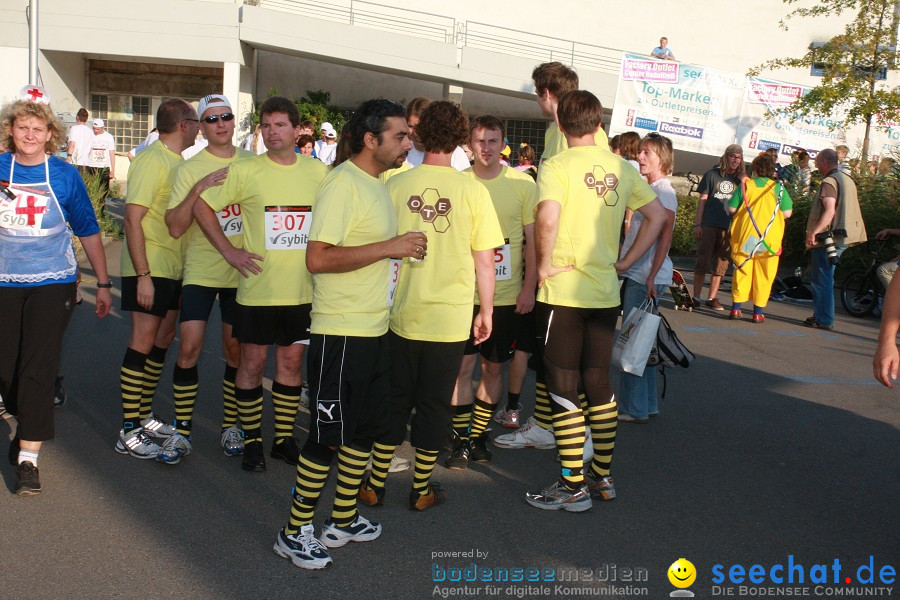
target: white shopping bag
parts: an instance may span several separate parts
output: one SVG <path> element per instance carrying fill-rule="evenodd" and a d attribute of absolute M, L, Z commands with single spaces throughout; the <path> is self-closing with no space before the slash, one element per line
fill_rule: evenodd
<path fill-rule="evenodd" d="M 624 320 L 614 344 L 612 359 L 613 365 L 625 372 L 638 376 L 642 375 L 647 364 L 649 355 L 656 340 L 660 321 L 660 317 L 653 312 L 654 308 L 651 301 L 647 300 L 638 307 L 631 310 Z"/>

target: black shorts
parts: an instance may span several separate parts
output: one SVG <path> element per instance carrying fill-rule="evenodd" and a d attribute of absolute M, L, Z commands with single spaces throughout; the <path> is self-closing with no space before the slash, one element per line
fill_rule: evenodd
<path fill-rule="evenodd" d="M 191 284 L 182 286 L 182 303 L 179 321 L 183 323 L 190 321 L 208 321 L 214 303 L 218 295 L 222 323 L 234 325 L 236 309 L 236 288 L 209 287 Z"/>
<path fill-rule="evenodd" d="M 154 302 L 150 310 L 146 310 L 137 303 L 137 286 L 138 276 L 124 276 L 121 282 L 121 307 L 122 311 L 130 311 L 148 314 L 164 318 L 169 310 L 178 310 L 180 305 L 182 282 L 177 280 L 150 276 L 154 286 Z"/>
<path fill-rule="evenodd" d="M 360 447 L 370 447 L 384 432 L 388 399 L 390 391 L 390 360 L 387 334 L 377 337 L 356 337 L 313 334 L 310 339 L 310 346 L 307 360 L 310 390 L 310 421 L 309 438 L 325 446 L 349 445 L 353 443 Z"/>
<path fill-rule="evenodd" d="M 410 442 L 416 448 L 432 451 L 440 451 L 446 442 L 453 411 L 451 399 L 459 371 L 466 342 L 430 342 L 406 339 L 390 331 L 391 388 L 386 433 L 379 441 L 388 444 L 399 445 L 406 439 L 407 425 L 411 425 Z M 410 416 L 415 410 L 410 424 Z"/>
<path fill-rule="evenodd" d="M 237 303 L 235 317 L 233 325 L 233 335 L 239 342 L 260 345 L 273 345 L 287 346 L 300 342 L 307 342 L 310 338 L 310 316 L 311 304 L 304 304 L 292 306 L 247 306 Z"/>
<path fill-rule="evenodd" d="M 493 324 L 491 336 L 479 345 L 475 345 L 473 336 L 470 330 L 470 337 L 466 344 L 465 354 L 470 355 L 478 353 L 487 361 L 495 363 L 504 363 L 511 360 L 517 347 L 517 342 L 520 331 L 519 321 L 522 316 L 515 313 L 515 305 L 494 307 L 492 323 Z M 480 307 L 475 305 L 473 313 L 473 319 L 478 313 Z"/>
<path fill-rule="evenodd" d="M 525 314 L 519 315 L 519 332 L 515 350 L 533 354 L 537 351 L 536 337 L 535 311 L 534 310 Z"/>

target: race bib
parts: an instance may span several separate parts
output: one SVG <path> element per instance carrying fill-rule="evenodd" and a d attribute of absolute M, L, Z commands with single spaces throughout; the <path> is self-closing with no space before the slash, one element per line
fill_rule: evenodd
<path fill-rule="evenodd" d="M 243 229 L 243 225 L 240 206 L 236 204 L 225 207 L 216 213 L 219 223 L 221 229 L 224 234 L 229 237 L 236 236 L 242 234 Z"/>
<path fill-rule="evenodd" d="M 396 292 L 398 284 L 400 267 L 402 263 L 402 259 L 390 259 L 390 263 L 387 300 L 386 307 L 393 307 Z"/>
<path fill-rule="evenodd" d="M 106 161 L 107 153 L 107 149 L 102 147 L 97 147 L 90 150 L 90 156 L 89 161 L 97 163 L 103 163 Z"/>
<path fill-rule="evenodd" d="M 9 199 L 4 195 L 0 195 L 0 227 L 10 229 L 25 230 L 29 229 L 40 230 L 42 225 L 43 217 L 48 211 L 49 197 L 43 195 L 18 191 L 15 199 Z"/>
<path fill-rule="evenodd" d="M 266 250 L 306 250 L 311 223 L 311 206 L 265 206 L 265 215 Z"/>
<path fill-rule="evenodd" d="M 509 239 L 507 238 L 504 245 L 494 249 L 494 261 L 496 280 L 512 280 L 511 263 L 511 253 Z"/>

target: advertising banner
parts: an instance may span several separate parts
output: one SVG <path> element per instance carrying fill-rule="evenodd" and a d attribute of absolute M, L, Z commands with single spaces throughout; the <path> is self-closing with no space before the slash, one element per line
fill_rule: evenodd
<path fill-rule="evenodd" d="M 738 129 L 738 142 L 744 149 L 745 156 L 751 157 L 770 148 L 776 148 L 782 163 L 790 160 L 791 153 L 796 150 L 806 150 L 813 159 L 819 150 L 848 142 L 840 116 L 801 116 L 785 109 L 812 89 L 804 86 L 756 77 L 748 77 L 744 97 L 744 102 Z M 767 111 L 774 113 L 770 118 L 766 118 Z"/>
<path fill-rule="evenodd" d="M 657 60 L 636 54 L 624 53 L 610 129 L 610 136 L 632 130 L 643 135 L 655 131 L 672 139 L 674 148 L 713 155 L 720 155 L 723 148 L 735 140 L 745 82 L 743 75 L 709 67 Z"/>

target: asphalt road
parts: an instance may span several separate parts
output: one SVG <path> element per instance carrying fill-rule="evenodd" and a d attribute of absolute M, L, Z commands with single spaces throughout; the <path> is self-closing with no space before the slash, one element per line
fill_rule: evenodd
<path fill-rule="evenodd" d="M 333 550 L 334 568 L 320 572 L 302 571 L 271 552 L 276 533 L 287 520 L 294 469 L 271 460 L 265 474 L 247 474 L 218 448 L 222 362 L 215 319 L 200 366 L 201 394 L 195 418 L 194 453 L 175 467 L 118 455 L 113 448 L 120 422 L 118 373 L 128 334 L 127 316 L 117 310 L 100 322 L 93 315 L 91 285 L 86 285 L 85 297 L 68 330 L 63 364 L 70 402 L 57 412 L 57 436 L 40 455 L 43 494 L 26 498 L 0 493 L 0 550 L 6 561 L 0 573 L 0 598 L 324 598 L 547 597 L 664 598 L 674 590 L 665 573 L 680 556 L 695 564 L 698 579 L 688 588 L 699 598 L 750 595 L 727 579 L 731 565 L 762 565 L 768 579 L 771 566 L 792 562 L 805 570 L 805 582 L 792 584 L 813 597 L 853 588 L 867 573 L 856 569 L 872 560 L 877 580 L 864 588 L 898 596 L 897 584 L 879 584 L 884 565 L 900 568 L 900 476 L 898 392 L 878 386 L 870 374 L 878 321 L 840 315 L 833 333 L 802 328 L 809 307 L 772 302 L 765 325 L 729 321 L 722 312 L 665 312 L 697 359 L 689 369 L 670 369 L 660 416 L 647 425 L 620 424 L 613 471 L 619 498 L 580 514 L 542 512 L 525 504 L 522 493 L 549 485 L 558 474 L 554 451 L 496 449 L 492 463 L 453 473 L 438 465 L 434 477 L 449 491 L 447 504 L 421 514 L 406 509 L 411 471 L 389 476 L 386 507 L 362 509 L 364 515 L 385 525 L 380 540 Z M 172 346 L 155 404 L 156 411 L 172 417 Z M 814 564 L 832 566 L 839 560 L 841 583 L 818 587 L 809 580 Z M 548 581 L 485 582 L 485 578 L 520 573 Z M 331 484 L 321 499 L 316 526 L 328 515 L 333 491 Z M 2 460 L 0 470 L 7 489 L 12 490 L 15 470 Z M 111 268 L 117 273 L 119 244 L 108 247 Z M 534 384 L 531 376 L 523 399 L 530 413 Z M 297 436 L 304 438 L 308 414 L 300 414 Z M 264 426 L 271 436 L 271 408 L 267 399 Z M 715 588 L 716 564 L 727 580 Z M 784 588 L 769 579 L 753 588 Z M 8 421 L 0 424 L 0 435 L 12 437 Z M 413 458 L 407 443 L 399 454 Z"/>

